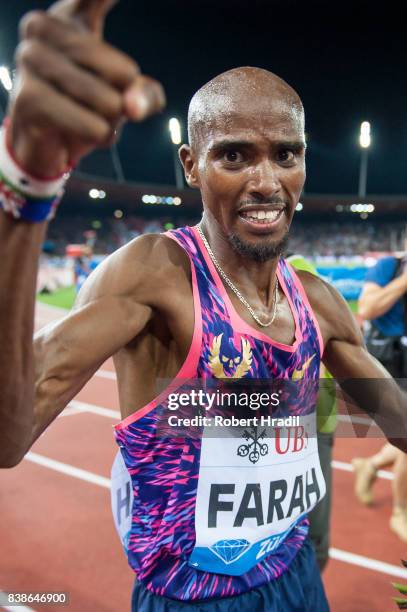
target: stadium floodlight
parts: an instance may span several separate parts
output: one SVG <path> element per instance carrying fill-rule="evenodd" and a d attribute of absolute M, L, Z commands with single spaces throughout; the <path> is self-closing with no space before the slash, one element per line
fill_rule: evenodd
<path fill-rule="evenodd" d="M 360 128 L 359 142 L 361 149 L 361 154 L 359 174 L 359 183 L 358 196 L 362 198 L 366 197 L 367 176 L 368 162 L 368 151 L 371 144 L 371 124 L 367 121 L 362 121 Z"/>
<path fill-rule="evenodd" d="M 89 197 L 92 199 L 102 199 L 106 198 L 106 192 L 103 190 L 99 190 L 95 188 L 93 188 L 89 190 Z"/>
<path fill-rule="evenodd" d="M 9 69 L 5 66 L 0 66 L 0 81 L 6 91 L 11 91 L 12 87 L 12 81 Z"/>
<path fill-rule="evenodd" d="M 89 190 L 89 197 L 92 199 L 98 199 L 99 197 L 99 190 L 94 188 Z"/>
<path fill-rule="evenodd" d="M 370 123 L 367 121 L 365 121 L 361 123 L 359 140 L 361 148 L 366 148 L 370 147 L 371 142 L 370 127 Z"/>
<path fill-rule="evenodd" d="M 169 121 L 169 129 L 171 136 L 172 144 L 177 145 L 181 144 L 181 128 L 179 120 L 176 118 L 171 118 Z"/>
<path fill-rule="evenodd" d="M 169 129 L 173 146 L 173 152 L 174 172 L 176 181 L 176 185 L 177 189 L 184 189 L 184 183 L 183 174 L 178 156 L 178 145 L 182 143 L 181 127 L 180 123 L 178 119 L 173 117 L 169 121 Z"/>

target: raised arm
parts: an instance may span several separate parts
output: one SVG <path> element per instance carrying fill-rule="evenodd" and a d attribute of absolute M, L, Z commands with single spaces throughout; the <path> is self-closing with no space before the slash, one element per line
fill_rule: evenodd
<path fill-rule="evenodd" d="M 16 52 L 17 75 L 12 94 L 7 129 L 3 130 L 0 151 L 0 320 L 1 351 L 0 356 L 0 467 L 7 467 L 16 463 L 31 443 L 34 423 L 34 359 L 32 342 L 35 289 L 39 255 L 46 230 L 47 214 L 58 199 L 66 171 L 84 155 L 96 148 L 110 143 L 116 138 L 118 128 L 125 119 L 141 120 L 160 109 L 165 102 L 161 86 L 155 81 L 141 74 L 136 62 L 101 40 L 105 15 L 114 2 L 110 0 L 64 0 L 53 5 L 48 12 L 37 11 L 27 15 L 21 22 L 21 41 Z M 74 316 L 74 321 L 94 321 L 107 302 L 120 314 L 128 303 L 120 297 L 105 296 L 80 309 Z M 101 345 L 90 361 L 82 363 L 84 370 L 81 380 L 85 380 L 115 345 L 108 345 Z M 47 332 L 37 346 L 56 346 L 55 333 Z M 76 339 L 71 321 L 60 324 L 66 338 Z M 46 376 L 38 390 L 39 394 L 51 381 Z M 81 381 L 76 377 L 72 387 L 78 389 Z M 63 390 L 64 401 L 72 392 Z M 55 350 L 54 359 L 59 358 L 60 349 Z M 114 330 L 119 338 L 121 330 Z"/>
<path fill-rule="evenodd" d="M 0 367 L 0 467 L 7 467 L 15 464 L 15 458 L 28 443 L 31 432 L 33 415 L 32 410 L 34 391 L 34 368 L 32 343 L 34 306 L 38 263 L 38 259 L 45 233 L 45 224 L 27 224 L 17 223 L 0 211 L 0 257 L 3 263 L 0 267 L 0 336 L 1 340 Z"/>

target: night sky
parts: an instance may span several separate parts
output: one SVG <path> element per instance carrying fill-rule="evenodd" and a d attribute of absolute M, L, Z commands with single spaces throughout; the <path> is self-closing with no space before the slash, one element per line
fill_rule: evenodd
<path fill-rule="evenodd" d="M 172 153 L 167 126 L 169 117 L 178 116 L 185 128 L 188 102 L 195 90 L 218 73 L 239 65 L 259 66 L 272 70 L 291 84 L 302 97 L 306 112 L 308 143 L 308 175 L 306 189 L 308 193 L 355 193 L 357 189 L 360 153 L 358 138 L 360 122 L 368 119 L 372 125 L 372 146 L 369 153 L 368 194 L 407 193 L 407 38 L 404 21 L 400 13 L 402 3 L 381 3 L 378 9 L 369 2 L 328 2 L 252 0 L 170 0 L 155 2 L 151 0 L 122 0 L 108 17 L 106 39 L 134 57 L 144 72 L 158 78 L 166 89 L 168 104 L 164 114 L 141 125 L 128 126 L 118 147 L 127 179 L 143 182 L 173 183 Z M 13 49 L 16 43 L 18 20 L 26 10 L 49 7 L 49 2 L 25 0 L 0 0 L 0 64 L 12 65 Z M 90 171 L 105 174 L 110 171 L 102 156 L 96 156 L 83 166 Z"/>

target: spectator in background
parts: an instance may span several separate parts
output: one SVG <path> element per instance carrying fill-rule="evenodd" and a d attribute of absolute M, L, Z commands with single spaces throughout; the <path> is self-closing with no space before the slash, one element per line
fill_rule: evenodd
<path fill-rule="evenodd" d="M 98 263 L 90 258 L 84 257 L 83 256 L 75 258 L 73 271 L 74 273 L 74 285 L 77 293 L 78 293 L 86 279 L 93 270 L 97 267 Z"/>
<path fill-rule="evenodd" d="M 383 257 L 367 272 L 364 287 L 359 300 L 359 313 L 364 320 L 370 322 L 366 337 L 366 343 L 369 350 L 392 374 L 396 378 L 406 377 L 407 371 L 407 259 L 405 253 L 398 256 Z M 367 458 L 356 458 L 352 461 L 355 472 L 355 495 L 364 504 L 373 504 L 373 493 L 372 488 L 379 469 L 392 465 L 394 474 L 393 487 L 393 510 L 389 526 L 403 541 L 407 542 L 407 455 L 387 442 L 377 454 Z M 404 250 L 407 251 L 407 231 Z"/>
<path fill-rule="evenodd" d="M 308 225 L 294 220 L 295 230 L 289 240 L 289 248 L 291 252 L 301 253 L 304 257 L 362 257 L 367 251 L 378 251 L 391 252 L 400 240 L 400 223 L 385 223 L 365 222 L 361 225 L 344 223 L 314 221 Z M 97 239 L 94 246 L 94 252 L 109 254 L 127 242 L 142 234 L 161 232 L 165 230 L 165 225 L 170 221 L 175 228 L 187 225 L 194 225 L 200 220 L 195 216 L 191 216 L 191 212 L 186 217 L 172 216 L 162 216 L 162 212 L 152 219 L 125 213 L 122 219 L 100 216 L 101 227 L 97 232 Z M 84 210 L 83 216 L 74 214 L 56 218 L 49 227 L 48 240 L 52 240 L 55 245 L 54 252 L 62 255 L 68 243 L 80 243 L 83 239 L 84 232 L 88 231 L 93 219 L 89 215 L 89 211 Z"/>

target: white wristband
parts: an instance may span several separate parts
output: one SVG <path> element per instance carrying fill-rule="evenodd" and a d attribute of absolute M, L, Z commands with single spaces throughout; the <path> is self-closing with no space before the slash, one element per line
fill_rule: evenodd
<path fill-rule="evenodd" d="M 17 191 L 25 195 L 37 198 L 50 198 L 61 192 L 66 182 L 70 175 L 70 172 L 66 172 L 61 176 L 54 179 L 41 179 L 34 177 L 23 170 L 13 158 L 8 149 L 6 139 L 7 130 L 4 125 L 0 129 L 0 172 L 3 178 Z"/>

